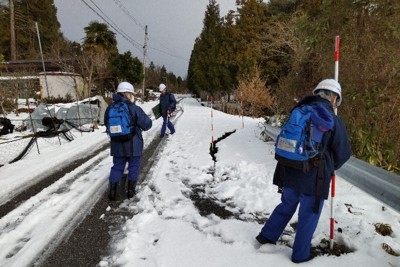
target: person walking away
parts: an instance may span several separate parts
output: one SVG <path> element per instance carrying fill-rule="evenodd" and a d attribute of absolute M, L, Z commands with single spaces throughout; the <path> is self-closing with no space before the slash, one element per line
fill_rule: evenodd
<path fill-rule="evenodd" d="M 134 196 L 139 173 L 141 158 L 143 150 L 143 142 L 142 131 L 148 131 L 152 126 L 152 121 L 142 109 L 142 108 L 134 104 L 134 89 L 133 85 L 127 82 L 121 82 L 117 88 L 117 93 L 113 94 L 113 102 L 106 110 L 104 117 L 104 121 L 107 128 L 107 132 L 111 138 L 111 151 L 110 153 L 113 158 L 113 165 L 111 168 L 109 179 L 109 194 L 108 196 L 111 201 L 116 200 L 117 188 L 122 177 L 127 163 L 128 163 L 128 182 L 127 199 Z M 129 124 L 129 135 L 113 136 L 123 132 L 124 123 L 120 123 L 122 117 L 126 118 Z M 119 107 L 120 116 L 115 116 L 114 110 Z M 116 120 L 120 124 L 113 125 Z"/>
<path fill-rule="evenodd" d="M 331 114 L 333 118 L 333 129 L 324 133 L 321 141 L 324 147 L 318 160 L 309 159 L 309 169 L 305 168 L 303 170 L 290 167 L 278 161 L 274 174 L 273 183 L 279 187 L 281 194 L 281 203 L 276 206 L 271 215 L 256 238 L 259 244 L 275 244 L 283 232 L 299 205 L 297 226 L 292 251 L 291 260 L 295 263 L 299 263 L 308 261 L 312 259 L 311 250 L 311 242 L 318 223 L 323 206 L 324 200 L 328 198 L 331 179 L 333 172 L 341 167 L 351 157 L 351 148 L 349 143 L 347 131 L 343 122 L 340 118 L 335 115 L 333 109 L 339 106 L 342 102 L 341 87 L 339 83 L 332 79 L 327 79 L 320 82 L 313 91 L 313 95 L 303 98 L 294 108 L 304 105 L 320 105 L 328 110 Z"/>
<path fill-rule="evenodd" d="M 167 92 L 166 85 L 162 83 L 159 85 L 159 89 L 161 94 L 159 100 L 161 115 L 163 119 L 163 122 L 161 130 L 160 136 L 162 139 L 165 135 L 167 126 L 170 131 L 171 135 L 175 133 L 175 129 L 173 124 L 170 120 L 171 115 L 172 117 L 172 113 L 176 108 L 176 100 L 173 94 Z"/>

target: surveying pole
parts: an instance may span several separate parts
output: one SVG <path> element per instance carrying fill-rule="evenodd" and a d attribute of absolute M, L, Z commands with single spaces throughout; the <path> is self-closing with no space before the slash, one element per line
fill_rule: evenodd
<path fill-rule="evenodd" d="M 330 229 L 330 250 L 333 250 L 334 242 L 334 227 L 335 223 L 334 216 L 334 200 L 335 196 L 336 180 L 336 175 L 335 170 L 332 175 L 331 188 L 331 208 Z M 335 79 L 338 83 L 339 81 L 338 79 L 339 75 L 339 43 L 340 41 L 339 36 L 336 36 L 335 41 Z M 335 114 L 337 114 L 337 108 L 334 108 Z"/>

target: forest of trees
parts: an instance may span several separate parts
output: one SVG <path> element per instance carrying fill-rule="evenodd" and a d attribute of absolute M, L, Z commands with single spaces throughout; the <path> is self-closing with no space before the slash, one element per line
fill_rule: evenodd
<path fill-rule="evenodd" d="M 107 24 L 92 20 L 84 29 L 86 35 L 82 43 L 73 42 L 66 39 L 60 30 L 60 24 L 57 18 L 57 10 L 54 4 L 54 0 L 0 0 L 0 61 L 40 60 L 40 52 L 35 25 L 36 21 L 40 30 L 41 40 L 45 60 L 57 62 L 64 71 L 79 73 L 87 79 L 87 90 L 82 97 L 86 97 L 93 93 L 102 94 L 114 91 L 119 81 L 126 80 L 134 84 L 136 88 L 142 88 L 144 75 L 142 60 L 128 52 L 121 53 L 118 51 L 116 34 L 110 30 Z M 160 82 L 168 83 L 169 88 L 182 92 L 186 91 L 186 81 L 172 72 L 168 72 L 165 66 L 157 66 L 151 61 L 149 67 L 146 67 L 146 88 L 157 88 Z M 11 17 L 10 4 L 13 4 L 15 43 L 15 51 L 13 56 L 11 41 Z M 0 72 L 4 73 L 6 70 L 0 68 Z"/>
<path fill-rule="evenodd" d="M 267 117 L 276 114 L 287 114 L 295 101 L 310 93 L 315 85 L 322 79 L 334 77 L 334 54 L 335 36 L 340 35 L 340 58 L 339 81 L 342 86 L 344 102 L 337 112 L 345 121 L 350 135 L 354 156 L 391 171 L 400 172 L 400 143 L 397 138 L 400 128 L 400 0 L 268 0 L 236 0 L 236 8 L 221 16 L 217 0 L 209 0 L 204 17 L 202 30 L 195 42 L 190 59 L 187 80 L 177 77 L 163 66 L 156 66 L 152 61 L 146 69 L 146 88 L 156 88 L 160 82 L 167 82 L 169 87 L 185 93 L 186 88 L 198 95 L 213 95 L 215 99 L 223 98 L 227 101 L 241 101 L 246 115 Z M 40 60 L 35 21 L 39 25 L 45 59 L 57 62 L 67 71 L 80 73 L 88 80 L 87 96 L 93 88 L 100 94 L 114 90 L 119 80 L 129 80 L 138 88 L 142 88 L 143 74 L 142 61 L 130 52 L 119 53 L 115 35 L 106 24 L 94 21 L 85 27 L 86 36 L 82 43 L 72 42 L 63 37 L 57 17 L 57 10 L 52 0 L 0 0 L 0 61 L 25 60 Z M 11 48 L 10 13 L 10 1 L 14 4 L 14 28 L 16 42 L 14 54 Z"/>
<path fill-rule="evenodd" d="M 272 0 L 268 1 L 254 0 L 236 0 L 237 9 L 221 16 L 217 0 L 210 0 L 205 13 L 202 32 L 196 41 L 191 55 L 188 72 L 188 87 L 193 92 L 200 95 L 213 95 L 215 99 L 232 95 L 241 96 L 247 114 L 254 116 L 288 113 L 295 101 L 310 93 L 315 86 L 321 79 L 334 78 L 334 60 L 335 36 L 340 36 L 340 57 L 339 80 L 342 86 L 344 102 L 337 112 L 345 121 L 350 135 L 353 153 L 356 157 L 391 171 L 400 172 L 400 142 L 396 137 L 400 130 L 400 0 Z M 254 102 L 254 95 L 261 95 L 270 101 Z M 245 107 L 260 104 L 258 109 Z"/>

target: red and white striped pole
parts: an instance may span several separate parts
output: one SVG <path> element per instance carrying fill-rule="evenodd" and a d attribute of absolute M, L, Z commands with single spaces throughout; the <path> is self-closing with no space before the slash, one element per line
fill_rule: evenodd
<path fill-rule="evenodd" d="M 213 96 L 210 97 L 211 114 L 211 147 L 213 151 L 214 148 L 214 143 L 213 128 Z"/>
<path fill-rule="evenodd" d="M 335 195 L 336 179 L 336 175 L 334 171 L 332 175 L 331 188 L 331 208 L 330 229 L 330 249 L 333 250 L 334 240 L 334 228 L 335 224 L 334 217 L 334 199 Z M 335 79 L 338 83 L 339 71 L 339 45 L 340 41 L 339 36 L 336 36 L 335 41 Z M 335 114 L 337 114 L 337 108 L 334 108 Z"/>
<path fill-rule="evenodd" d="M 339 79 L 339 48 L 340 40 L 339 36 L 336 36 L 335 41 L 335 79 L 338 83 Z"/>

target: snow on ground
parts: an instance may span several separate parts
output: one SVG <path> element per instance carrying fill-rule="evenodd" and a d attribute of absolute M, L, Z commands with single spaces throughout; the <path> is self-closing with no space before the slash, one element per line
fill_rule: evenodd
<path fill-rule="evenodd" d="M 244 128 L 242 128 L 242 118 L 213 110 L 213 131 L 211 131 L 211 109 L 200 105 L 195 99 L 186 98 L 179 103 L 184 112 L 176 122 L 176 133 L 167 137 L 147 178 L 138 188 L 135 198 L 123 201 L 119 208 L 132 210 L 132 215 L 123 227 L 124 236 L 116 238 L 112 243 L 113 253 L 99 261 L 100 266 L 295 266 L 290 260 L 291 248 L 283 244 L 292 245 L 294 232 L 290 225 L 298 220 L 294 215 L 278 245 L 255 246 L 255 237 L 260 231 L 264 221 L 279 202 L 280 195 L 272 184 L 272 176 L 276 164 L 273 155 L 273 143 L 261 141 L 260 119 L 244 118 Z M 400 257 L 391 256 L 381 248 L 384 242 L 400 255 L 400 215 L 337 176 L 335 207 L 335 240 L 354 252 L 338 256 L 319 256 L 304 265 L 334 267 L 339 266 L 400 266 Z M 20 185 L 26 183 L 57 165 L 74 157 L 75 153 L 85 153 L 107 140 L 103 127 L 93 133 L 75 134 L 75 141 L 61 145 L 49 143 L 39 156 L 33 149 L 28 156 L 19 162 L 0 167 L 0 187 L 1 201 Z M 39 228 L 32 225 L 46 218 L 56 217 L 50 206 L 66 200 L 67 195 L 55 194 L 51 188 L 54 184 L 23 204 L 16 210 L 0 219 L 0 228 L 11 219 L 18 221 L 18 216 L 41 199 L 58 197 L 47 203 L 49 208 L 30 215 L 31 226 L 20 226 L 0 233 L 0 248 L 17 247 L 30 240 L 45 244 L 45 240 L 41 239 Z M 93 172 L 86 174 L 68 194 L 73 195 L 77 192 L 88 199 L 93 195 L 93 190 L 81 190 L 80 184 L 90 188 L 94 175 L 104 191 L 111 164 L 111 157 L 104 157 Z M 313 246 L 319 245 L 322 239 L 329 239 L 330 200 L 326 202 L 313 242 Z M 200 212 L 195 204 L 203 203 L 198 199 L 227 207 L 217 214 Z M 161 119 L 155 121 L 152 129 L 144 134 L 146 147 L 153 138 L 158 138 Z M 217 143 L 218 150 L 215 163 L 209 153 L 211 138 L 217 139 L 228 132 L 234 132 Z M 393 230 L 392 236 L 382 236 L 375 231 L 375 223 L 389 224 Z M 24 262 L 21 257 L 27 257 L 22 249 L 14 252 L 14 264 Z M 0 264 L 9 263 L 6 253 L 0 253 Z M 154 103 L 146 103 L 142 107 L 148 113 Z M 71 206 L 80 206 L 72 201 L 66 201 Z M 104 213 L 111 212 L 109 207 Z"/>

